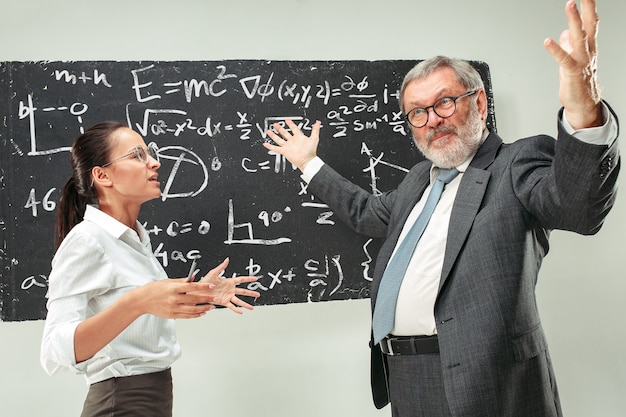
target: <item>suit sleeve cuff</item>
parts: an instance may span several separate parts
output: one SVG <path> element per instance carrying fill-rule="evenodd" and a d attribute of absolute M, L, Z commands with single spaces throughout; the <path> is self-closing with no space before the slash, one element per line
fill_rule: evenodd
<path fill-rule="evenodd" d="M 602 102 L 602 108 L 604 124 L 598 127 L 574 130 L 568 121 L 563 112 L 561 117 L 561 121 L 567 133 L 584 142 L 597 145 L 611 145 L 617 137 L 618 133 L 618 126 L 617 121 L 613 115 L 609 110 L 606 103 Z"/>

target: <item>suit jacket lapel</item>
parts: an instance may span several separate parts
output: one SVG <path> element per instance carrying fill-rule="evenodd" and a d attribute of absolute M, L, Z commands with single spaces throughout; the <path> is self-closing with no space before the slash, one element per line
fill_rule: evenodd
<path fill-rule="evenodd" d="M 380 252 L 385 265 L 389 262 L 392 252 L 396 245 L 400 235 L 408 217 L 418 202 L 422 197 L 425 190 L 430 183 L 430 170 L 431 164 L 421 164 L 420 171 L 413 176 L 413 180 L 410 187 L 413 191 L 401 197 L 403 202 L 398 206 L 402 207 L 402 211 L 395 222 L 390 226 L 394 228 L 389 234 L 384 246 L 389 250 Z M 382 278 L 383 271 L 380 271 L 380 276 L 377 278 Z"/>
<path fill-rule="evenodd" d="M 443 268 L 439 286 L 439 291 L 443 287 L 467 237 L 483 199 L 491 174 L 485 169 L 493 162 L 503 141 L 494 133 L 490 133 L 485 141 L 476 154 L 462 178 L 455 200 L 451 215 L 445 253 Z"/>
<path fill-rule="evenodd" d="M 407 196 L 407 202 L 403 203 L 404 211 L 399 219 L 399 230 L 396 237 L 399 237 L 400 232 L 404 226 L 406 220 L 418 202 L 423 197 L 423 193 L 430 183 L 430 169 L 432 164 L 423 164 L 422 171 L 415 176 L 415 181 L 412 187 L 415 192 Z"/>

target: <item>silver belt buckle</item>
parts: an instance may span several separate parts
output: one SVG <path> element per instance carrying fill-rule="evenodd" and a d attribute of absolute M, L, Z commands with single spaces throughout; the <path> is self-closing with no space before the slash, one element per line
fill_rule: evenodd
<path fill-rule="evenodd" d="M 393 350 L 393 348 L 391 342 L 391 338 L 389 337 L 385 337 L 387 338 L 383 339 L 386 343 L 387 349 L 389 353 L 387 354 L 392 356 L 395 354 Z"/>

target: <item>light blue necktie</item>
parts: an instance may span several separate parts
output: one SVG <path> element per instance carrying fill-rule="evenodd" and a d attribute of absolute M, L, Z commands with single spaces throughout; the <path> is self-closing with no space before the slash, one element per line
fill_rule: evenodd
<path fill-rule="evenodd" d="M 427 225 L 446 185 L 454 179 L 460 172 L 456 169 L 440 169 L 438 175 L 422 210 L 415 222 L 395 253 L 384 272 L 377 295 L 372 323 L 374 339 L 374 343 L 378 344 L 394 327 L 396 305 L 400 286 L 415 248 Z"/>

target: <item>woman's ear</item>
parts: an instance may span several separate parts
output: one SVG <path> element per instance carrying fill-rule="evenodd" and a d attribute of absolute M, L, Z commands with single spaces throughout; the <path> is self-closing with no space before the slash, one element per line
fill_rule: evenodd
<path fill-rule="evenodd" d="M 97 166 L 92 168 L 91 175 L 95 186 L 97 184 L 103 187 L 110 187 L 112 184 L 112 182 L 106 171 L 101 167 Z"/>

